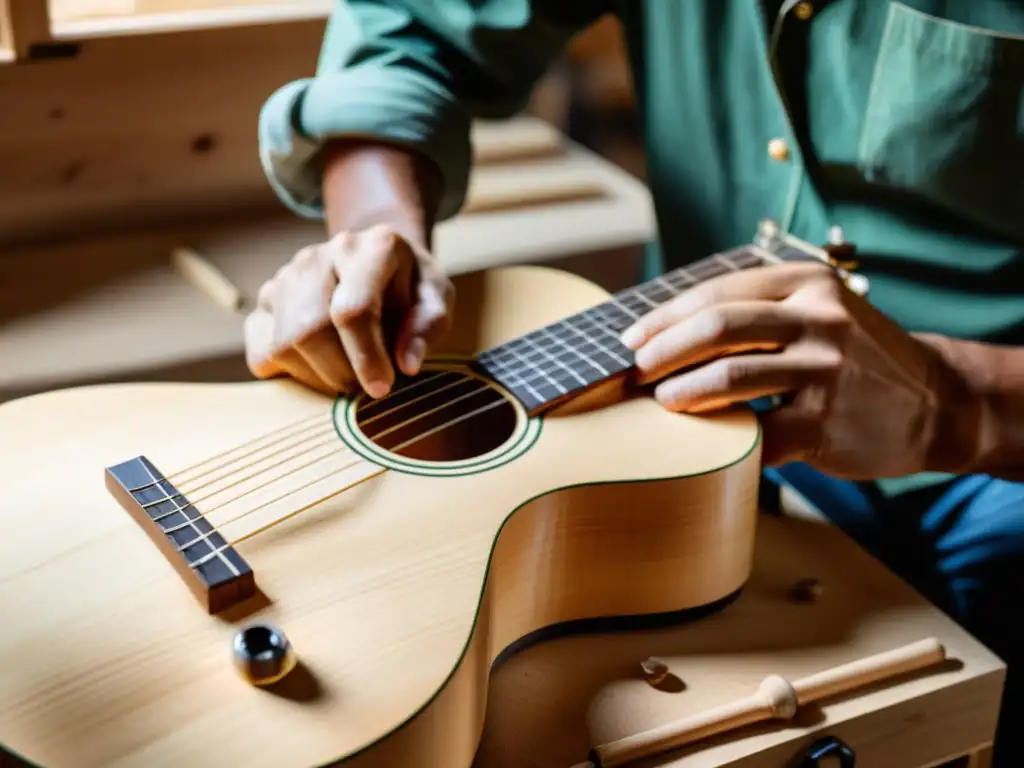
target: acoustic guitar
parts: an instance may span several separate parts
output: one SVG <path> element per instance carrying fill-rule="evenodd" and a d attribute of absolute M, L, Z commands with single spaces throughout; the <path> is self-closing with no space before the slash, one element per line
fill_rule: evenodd
<path fill-rule="evenodd" d="M 726 272 L 792 259 L 830 259 L 826 251 L 788 237 L 767 221 L 753 242 L 613 295 L 577 276 L 540 266 L 504 268 L 457 277 L 458 326 L 423 371 L 377 402 L 362 396 L 327 398 L 286 379 L 226 384 L 108 384 L 49 392 L 0 405 L 0 487 L 0 740 L 9 758 L 49 768 L 204 766 L 463 768 L 471 765 L 482 729 L 490 670 L 504 655 L 550 631 L 590 631 L 703 616 L 730 603 L 749 577 L 755 538 L 760 446 L 757 416 L 746 406 L 700 416 L 672 414 L 630 384 L 631 354 L 617 336 L 638 317 L 699 281 Z"/>

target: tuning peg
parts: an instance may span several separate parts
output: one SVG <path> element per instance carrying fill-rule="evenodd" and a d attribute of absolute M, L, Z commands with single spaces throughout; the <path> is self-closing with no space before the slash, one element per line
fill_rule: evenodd
<path fill-rule="evenodd" d="M 844 230 L 840 225 L 830 227 L 828 234 L 828 241 L 822 248 L 825 252 L 832 267 L 839 273 L 848 289 L 853 293 L 862 297 L 867 295 L 869 288 L 869 281 L 867 277 L 854 271 L 860 267 L 858 260 L 852 258 L 856 253 L 856 246 L 846 240 Z"/>
<path fill-rule="evenodd" d="M 855 270 L 859 267 L 858 261 L 852 258 L 856 252 L 856 246 L 852 243 L 846 241 L 844 231 L 840 225 L 830 227 L 828 234 L 828 242 L 823 246 L 823 250 L 828 254 L 830 264 L 835 268 L 848 272 Z"/>

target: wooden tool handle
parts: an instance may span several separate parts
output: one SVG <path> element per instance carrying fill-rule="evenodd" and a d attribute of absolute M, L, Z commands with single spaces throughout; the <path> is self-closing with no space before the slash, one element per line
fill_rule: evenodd
<path fill-rule="evenodd" d="M 781 677 L 772 675 L 766 678 L 753 695 L 632 736 L 626 737 L 594 749 L 592 757 L 597 757 L 601 768 L 612 768 L 705 738 L 752 723 L 774 718 L 789 719 L 795 714 L 797 707 L 796 693 L 790 683 Z"/>
<path fill-rule="evenodd" d="M 800 705 L 854 690 L 910 671 L 924 668 L 943 661 L 946 657 L 945 647 L 936 638 L 930 638 L 898 648 L 884 652 L 800 679 L 793 684 Z"/>
<path fill-rule="evenodd" d="M 593 748 L 590 758 L 597 768 L 613 768 L 746 725 L 771 719 L 792 719 L 800 705 L 852 690 L 945 660 L 945 649 L 936 639 L 930 638 L 812 675 L 791 684 L 782 677 L 772 675 L 765 679 L 755 695 L 637 734 Z"/>
<path fill-rule="evenodd" d="M 241 313 L 245 309 L 246 303 L 244 295 L 216 266 L 191 248 L 182 246 L 171 250 L 171 262 L 180 274 L 216 303 L 229 312 Z"/>

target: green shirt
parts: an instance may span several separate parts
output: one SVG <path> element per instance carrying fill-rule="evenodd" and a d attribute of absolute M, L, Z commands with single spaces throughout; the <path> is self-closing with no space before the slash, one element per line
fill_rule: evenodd
<path fill-rule="evenodd" d="M 1024 0 L 648 0 L 336 0 L 315 78 L 288 84 L 270 97 L 260 117 L 261 158 L 268 178 L 282 200 L 301 216 L 321 216 L 317 148 L 328 135 L 369 135 L 409 144 L 437 161 L 446 182 L 441 217 L 456 214 L 466 191 L 470 158 L 469 125 L 472 118 L 508 116 L 524 107 L 533 86 L 576 33 L 607 11 L 617 14 L 623 23 L 644 127 L 649 182 L 658 215 L 661 262 L 649 268 L 674 267 L 749 241 L 760 219 L 773 218 L 799 238 L 822 243 L 836 224 L 859 249 L 860 271 L 871 279 L 871 301 L 909 329 L 1010 344 L 1024 344 Z"/>

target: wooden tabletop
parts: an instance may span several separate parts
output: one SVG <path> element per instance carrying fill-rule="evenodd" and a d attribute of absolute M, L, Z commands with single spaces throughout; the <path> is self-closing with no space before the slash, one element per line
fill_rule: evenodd
<path fill-rule="evenodd" d="M 569 768 L 584 761 L 590 745 L 609 742 L 753 693 L 764 676 L 776 673 L 793 679 L 932 636 L 946 645 L 949 661 L 944 666 L 817 706 L 812 705 L 791 724 L 755 726 L 637 764 L 635 768 L 788 767 L 810 742 L 824 734 L 838 736 L 857 752 L 857 764 L 874 768 L 917 768 L 941 764 L 992 740 L 1005 672 L 1000 660 L 830 524 L 810 518 L 765 516 L 761 521 L 753 576 L 741 598 L 718 614 L 686 626 L 660 630 L 564 638 L 536 645 L 509 659 L 493 673 L 485 733 L 475 768 Z M 643 680 L 639 664 L 651 655 L 667 663 L 673 676 L 662 691 Z M 823 592 L 815 603 L 792 602 L 789 587 L 802 578 L 818 578 Z"/>

